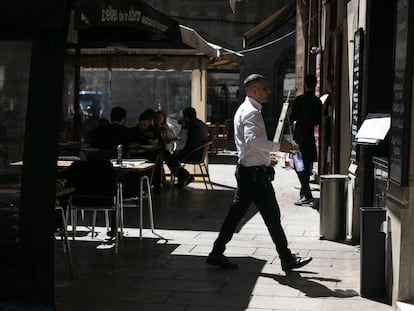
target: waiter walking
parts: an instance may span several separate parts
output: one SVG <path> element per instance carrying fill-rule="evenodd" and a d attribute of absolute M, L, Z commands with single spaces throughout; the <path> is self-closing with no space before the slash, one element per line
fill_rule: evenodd
<path fill-rule="evenodd" d="M 246 97 L 236 112 L 234 119 L 234 137 L 239 157 L 235 174 L 237 182 L 237 187 L 232 204 L 211 252 L 207 258 L 206 263 L 228 269 L 237 269 L 238 265 L 230 261 L 224 254 L 226 245 L 231 239 L 238 225 L 245 215 L 251 203 L 254 203 L 262 216 L 278 252 L 283 271 L 287 272 L 293 269 L 303 267 L 311 261 L 311 257 L 302 258 L 291 253 L 289 248 L 285 233 L 281 225 L 280 212 L 273 187 L 271 183 L 274 177 L 274 166 L 276 162 L 276 158 L 270 154 L 279 150 L 285 152 L 298 149 L 298 145 L 293 145 L 287 142 L 275 143 L 268 140 L 263 118 L 261 114 L 262 105 L 268 100 L 270 93 L 269 84 L 264 76 L 257 74 L 252 74 L 247 77 L 244 82 Z"/>

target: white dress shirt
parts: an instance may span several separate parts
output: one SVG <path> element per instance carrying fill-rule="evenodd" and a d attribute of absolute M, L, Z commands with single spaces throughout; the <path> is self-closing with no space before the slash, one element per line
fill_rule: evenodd
<path fill-rule="evenodd" d="M 270 166 L 270 159 L 269 152 L 275 152 L 279 150 L 280 144 L 268 140 L 263 118 L 261 114 L 262 105 L 260 104 L 252 98 L 246 96 L 244 101 L 237 110 L 234 117 L 234 138 L 239 158 L 238 163 L 246 167 L 255 166 Z"/>

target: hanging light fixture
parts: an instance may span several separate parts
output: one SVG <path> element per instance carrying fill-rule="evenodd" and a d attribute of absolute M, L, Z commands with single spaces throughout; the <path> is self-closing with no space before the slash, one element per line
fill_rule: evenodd
<path fill-rule="evenodd" d="M 151 58 L 150 58 L 148 62 L 154 65 L 160 65 L 166 62 L 166 59 L 159 54 L 155 56 Z"/>
<path fill-rule="evenodd" d="M 229 0 L 229 2 L 232 12 L 235 13 L 236 11 L 236 2 L 241 2 L 241 0 Z"/>

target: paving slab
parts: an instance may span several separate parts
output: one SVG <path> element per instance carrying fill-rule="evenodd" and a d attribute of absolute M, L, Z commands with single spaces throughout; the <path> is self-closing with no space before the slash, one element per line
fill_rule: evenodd
<path fill-rule="evenodd" d="M 193 183 L 184 189 L 164 189 L 154 197 L 155 236 L 149 229 L 148 214 L 144 213 L 143 239 L 139 240 L 138 211 L 128 208 L 125 213 L 125 238 L 121 241 L 118 255 L 111 247 L 100 247 L 106 238 L 106 230 L 102 218 L 98 219 L 97 234 L 92 239 L 88 224 L 79 227 L 81 234 L 72 245 L 75 271 L 75 280 L 70 279 L 67 262 L 60 241 L 56 240 L 56 310 L 95 310 L 220 311 L 242 310 L 247 311 L 303 311 L 364 310 L 387 311 L 393 308 L 382 300 L 363 299 L 360 295 L 360 246 L 319 239 L 319 214 L 317 209 L 309 206 L 296 206 L 292 203 L 298 198 L 298 180 L 295 171 L 277 167 L 273 184 L 281 211 L 282 222 L 292 251 L 305 255 L 313 256 L 313 261 L 307 266 L 287 275 L 282 271 L 277 253 L 262 219 L 253 206 L 249 210 L 226 250 L 226 255 L 239 264 L 239 270 L 229 271 L 206 265 L 205 260 L 219 231 L 232 200 L 235 186 L 234 172 L 235 168 L 234 157 L 222 163 L 216 159 L 208 165 L 215 190 L 206 190 L 203 183 Z M 318 185 L 312 184 L 314 197 L 319 198 Z"/>

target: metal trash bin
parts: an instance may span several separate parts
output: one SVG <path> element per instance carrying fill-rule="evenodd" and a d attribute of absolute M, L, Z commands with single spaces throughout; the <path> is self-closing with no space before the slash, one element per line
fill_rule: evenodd
<path fill-rule="evenodd" d="M 386 209 L 382 207 L 361 207 L 361 242 L 360 279 L 360 292 L 362 297 L 369 298 L 383 298 L 386 294 L 386 287 L 385 274 L 386 276 L 385 260 L 386 252 L 385 247 L 385 238 L 386 236 L 382 229 L 382 225 L 386 218 Z"/>
<path fill-rule="evenodd" d="M 346 217 L 347 195 L 348 182 L 349 178 L 347 175 L 332 174 L 328 175 L 320 175 L 320 200 L 319 204 L 320 222 L 320 238 L 323 239 L 338 241 L 346 239 Z"/>

